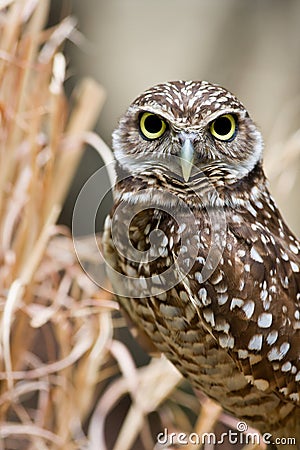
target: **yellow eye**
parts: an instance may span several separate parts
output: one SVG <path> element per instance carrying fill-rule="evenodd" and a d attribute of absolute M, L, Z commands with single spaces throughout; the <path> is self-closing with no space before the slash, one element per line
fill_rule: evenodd
<path fill-rule="evenodd" d="M 163 135 L 167 127 L 166 122 L 164 121 L 158 116 L 152 113 L 146 112 L 145 112 L 140 116 L 140 120 L 139 125 L 142 136 L 146 139 L 151 140 L 157 139 Z"/>
<path fill-rule="evenodd" d="M 237 129 L 237 125 L 236 120 L 234 116 L 230 114 L 226 114 L 219 117 L 212 122 L 210 126 L 210 131 L 213 137 L 223 141 L 227 141 L 231 139 L 235 136 Z"/>

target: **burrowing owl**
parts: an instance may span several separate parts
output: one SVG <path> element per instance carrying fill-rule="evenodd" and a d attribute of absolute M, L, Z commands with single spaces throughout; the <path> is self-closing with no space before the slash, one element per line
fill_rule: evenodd
<path fill-rule="evenodd" d="M 283 220 L 269 192 L 262 166 L 263 144 L 261 134 L 240 101 L 223 87 L 205 82 L 177 81 L 157 85 L 143 93 L 131 104 L 113 135 L 117 180 L 114 193 L 114 206 L 105 230 L 105 247 L 112 284 L 122 306 L 141 332 L 160 351 L 198 388 L 220 403 L 226 410 L 260 430 L 280 437 L 296 435 L 300 449 L 300 263 L 299 259 L 300 245 Z"/>

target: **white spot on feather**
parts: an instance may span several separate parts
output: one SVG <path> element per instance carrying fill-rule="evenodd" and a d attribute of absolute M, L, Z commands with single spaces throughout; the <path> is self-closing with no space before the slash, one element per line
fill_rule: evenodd
<path fill-rule="evenodd" d="M 290 263 L 292 270 L 294 273 L 299 272 L 299 267 L 295 262 L 291 261 L 290 262 Z"/>
<path fill-rule="evenodd" d="M 258 320 L 258 326 L 261 328 L 268 328 L 271 326 L 273 319 L 273 317 L 271 313 L 263 313 L 259 315 Z"/>
<path fill-rule="evenodd" d="M 246 315 L 247 319 L 251 319 L 252 316 L 254 312 L 255 306 L 255 305 L 254 301 L 250 300 L 244 304 L 242 308 Z"/>
<path fill-rule="evenodd" d="M 276 341 L 278 337 L 278 331 L 276 330 L 272 330 L 268 335 L 266 339 L 267 343 L 270 345 L 274 344 Z"/>
<path fill-rule="evenodd" d="M 300 398 L 300 397 L 299 393 L 293 393 L 289 395 L 289 397 L 292 401 L 299 402 Z"/>
<path fill-rule="evenodd" d="M 287 254 L 287 253 L 282 250 L 280 250 L 282 259 L 285 261 L 288 261 L 289 259 L 289 258 Z"/>
<path fill-rule="evenodd" d="M 269 351 L 268 356 L 269 361 L 280 360 L 278 361 L 282 360 L 287 353 L 290 347 L 290 344 L 287 342 L 282 343 L 279 349 L 277 348 L 279 347 L 274 347 Z"/>
<path fill-rule="evenodd" d="M 298 249 L 295 245 L 291 244 L 290 243 L 289 247 L 291 251 L 295 254 L 298 254 L 299 250 Z"/>
<path fill-rule="evenodd" d="M 202 303 L 206 306 L 210 304 L 211 302 L 211 301 L 210 297 L 207 297 L 207 290 L 205 288 L 201 288 L 198 292 L 199 297 Z"/>
<path fill-rule="evenodd" d="M 195 276 L 194 274 L 196 281 L 198 281 L 198 283 L 202 283 L 203 282 L 203 278 L 200 272 L 195 272 Z"/>
<path fill-rule="evenodd" d="M 255 248 L 253 247 L 252 246 L 250 253 L 251 258 L 255 261 L 261 263 L 263 263 L 263 259 L 262 258 Z"/>
<path fill-rule="evenodd" d="M 222 348 L 233 348 L 234 346 L 234 338 L 231 336 L 225 335 L 221 335 L 219 338 L 219 343 Z"/>
<path fill-rule="evenodd" d="M 183 223 L 179 226 L 178 230 L 178 234 L 180 234 L 186 229 L 186 225 L 187 224 Z"/>
<path fill-rule="evenodd" d="M 254 216 L 255 217 L 257 217 L 257 211 L 253 208 L 251 204 L 249 203 L 247 206 L 247 208 L 250 214 Z"/>
<path fill-rule="evenodd" d="M 233 215 L 232 217 L 232 221 L 235 223 L 241 224 L 240 223 L 242 222 L 241 217 L 237 215 Z"/>
<path fill-rule="evenodd" d="M 263 337 L 261 334 L 255 334 L 250 340 L 248 345 L 248 349 L 250 350 L 254 350 L 258 351 L 261 350 L 262 347 Z"/>
<path fill-rule="evenodd" d="M 238 355 L 239 359 L 245 359 L 247 358 L 249 354 L 247 350 L 243 349 L 239 349 L 238 351 Z"/>
<path fill-rule="evenodd" d="M 287 362 L 283 364 L 281 368 L 281 371 L 284 372 L 289 372 L 291 370 L 292 366 L 291 362 Z"/>
<path fill-rule="evenodd" d="M 268 295 L 268 291 L 264 289 L 263 289 L 260 294 L 260 297 L 262 301 L 265 301 Z"/>
<path fill-rule="evenodd" d="M 221 282 L 223 278 L 223 273 L 220 271 L 219 271 L 216 278 L 212 278 L 211 281 L 212 284 L 215 285 Z"/>
<path fill-rule="evenodd" d="M 203 311 L 203 314 L 204 318 L 206 321 L 207 322 L 211 324 L 211 326 L 214 326 L 215 324 L 215 320 L 214 315 L 212 311 L 208 309 L 207 311 L 207 309 Z"/>
<path fill-rule="evenodd" d="M 227 302 L 228 298 L 228 294 L 224 293 L 219 295 L 218 294 L 217 301 L 218 299 L 218 304 L 221 305 L 223 305 Z"/>
<path fill-rule="evenodd" d="M 231 312 L 235 307 L 241 308 L 244 304 L 244 300 L 237 298 L 232 298 L 231 305 L 230 304 L 230 308 Z"/>
<path fill-rule="evenodd" d="M 218 331 L 222 331 L 227 334 L 228 334 L 230 327 L 229 323 L 227 322 L 223 319 L 219 319 L 216 324 L 215 326 L 215 330 Z"/>
<path fill-rule="evenodd" d="M 239 282 L 239 291 L 243 291 L 243 290 L 245 286 L 245 280 L 241 278 Z"/>
<path fill-rule="evenodd" d="M 253 384 L 260 390 L 262 391 L 266 391 L 269 387 L 269 382 L 267 380 L 261 379 L 256 379 L 258 380 L 254 380 Z"/>

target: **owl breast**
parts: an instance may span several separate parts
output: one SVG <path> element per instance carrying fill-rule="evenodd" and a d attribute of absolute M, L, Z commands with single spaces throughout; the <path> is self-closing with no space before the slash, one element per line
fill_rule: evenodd
<path fill-rule="evenodd" d="M 119 255 L 112 261 L 113 269 L 124 276 L 121 282 L 116 280 L 116 290 L 120 303 L 133 323 L 147 335 L 158 350 L 166 355 L 184 375 L 190 379 L 194 386 L 221 403 L 226 410 L 246 420 L 258 429 L 270 431 L 273 425 L 278 428 L 278 421 L 284 422 L 295 407 L 293 403 L 287 406 L 280 396 L 274 395 L 275 380 L 272 384 L 266 380 L 272 380 L 272 366 L 266 366 L 264 358 L 256 353 L 263 351 L 258 337 L 251 350 L 251 338 L 259 335 L 254 300 L 260 296 L 260 284 L 264 277 L 264 266 L 256 261 L 252 269 L 257 281 L 253 283 L 253 274 L 245 270 L 246 260 L 250 258 L 251 246 L 234 234 L 237 224 L 237 217 L 228 216 L 226 222 L 226 235 L 221 235 L 222 251 L 216 261 L 212 258 L 208 271 L 204 272 L 212 245 L 212 235 L 216 239 L 217 233 L 213 229 L 210 215 L 205 209 L 195 208 L 192 215 L 187 219 L 185 210 L 180 211 L 177 204 L 162 208 L 159 196 L 147 206 L 149 199 L 140 206 L 141 196 L 135 202 L 133 193 L 129 202 L 124 194 L 124 186 L 120 185 L 120 202 L 116 204 L 107 228 L 109 235 L 105 240 L 110 245 L 107 254 Z M 241 362 L 237 365 L 237 356 L 242 357 Z M 128 223 L 128 237 L 124 231 Z M 155 202 L 159 202 L 160 206 L 155 208 Z M 268 418 L 267 425 L 265 420 L 266 414 Z M 117 243 L 116 249 L 113 242 Z"/>

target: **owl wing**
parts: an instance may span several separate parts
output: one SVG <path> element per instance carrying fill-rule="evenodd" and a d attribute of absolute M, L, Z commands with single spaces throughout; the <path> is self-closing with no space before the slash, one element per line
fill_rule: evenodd
<path fill-rule="evenodd" d="M 284 223 L 275 207 L 271 204 L 262 211 L 260 218 L 241 213 L 228 218 L 228 231 L 226 248 L 223 255 L 223 262 L 209 280 L 208 290 L 216 300 L 214 307 L 214 324 L 211 324 L 213 332 L 222 347 L 228 345 L 228 350 L 247 378 L 261 390 L 276 390 L 280 396 L 299 404 L 300 384 L 300 266 L 299 256 L 300 250 L 299 243 Z M 218 323 L 224 323 L 221 333 L 217 328 Z M 273 215 L 268 211 L 269 207 L 274 208 Z"/>
<path fill-rule="evenodd" d="M 134 300 L 126 298 L 116 295 L 119 303 L 122 307 L 122 311 L 129 329 L 144 350 L 153 356 L 157 356 L 160 354 L 153 342 L 138 323 L 140 322 L 139 318 L 135 313 L 135 309 L 131 304 Z M 119 273 L 123 272 L 120 266 L 120 261 L 118 257 L 118 253 L 114 244 L 111 233 L 111 220 L 109 215 L 105 222 L 103 235 L 102 238 L 103 249 L 107 272 L 109 272 L 109 278 L 111 282 L 113 292 L 121 292 L 122 288 L 118 286 L 119 278 L 114 276 L 115 272 Z"/>

